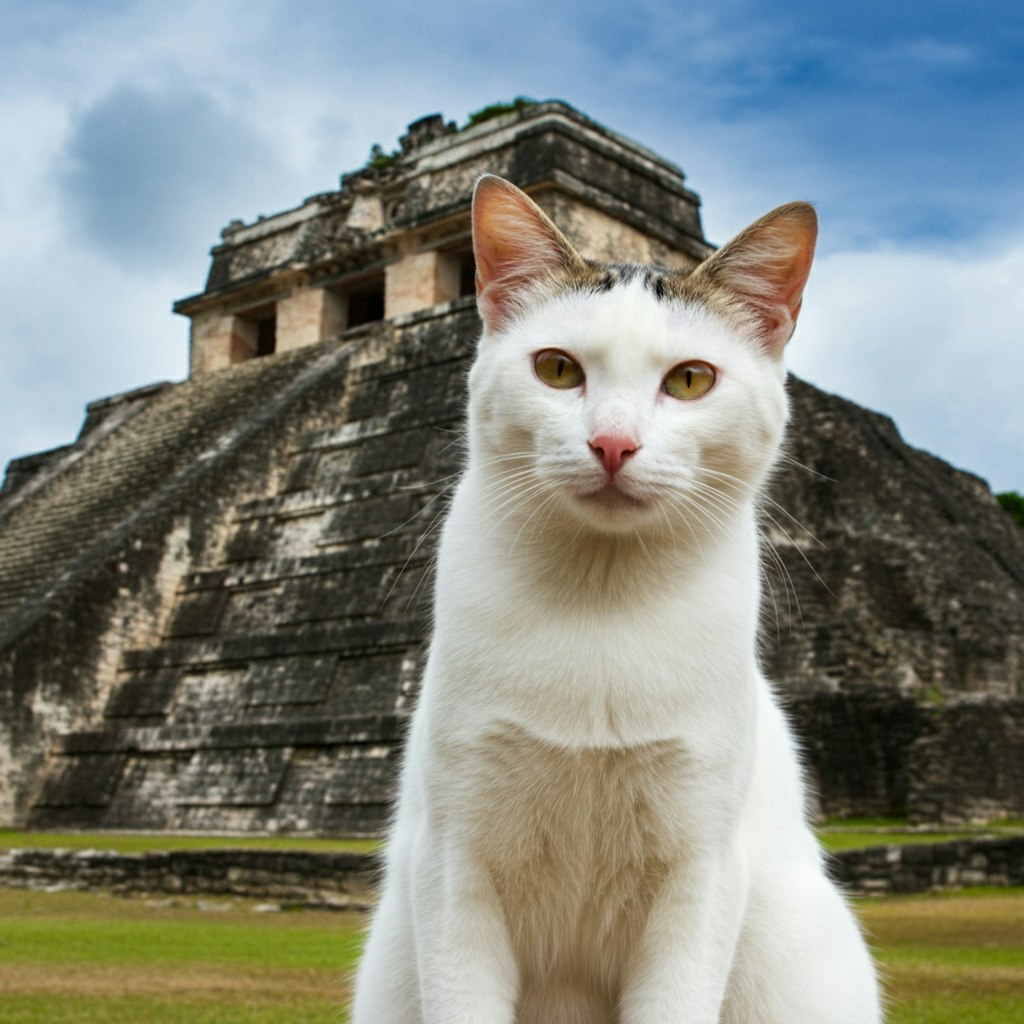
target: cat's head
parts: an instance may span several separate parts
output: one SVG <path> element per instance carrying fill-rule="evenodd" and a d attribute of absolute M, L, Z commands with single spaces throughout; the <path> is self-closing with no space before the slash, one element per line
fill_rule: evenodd
<path fill-rule="evenodd" d="M 781 352 L 793 331 L 813 255 L 817 226 L 814 209 L 803 202 L 783 206 L 757 221 L 690 273 L 657 267 L 601 264 L 582 258 L 534 202 L 509 182 L 489 175 L 478 181 L 472 206 L 479 311 L 485 326 L 470 379 L 470 469 L 492 482 L 491 515 L 561 516 L 603 532 L 711 528 L 731 518 L 761 487 L 776 455 L 787 415 Z"/>

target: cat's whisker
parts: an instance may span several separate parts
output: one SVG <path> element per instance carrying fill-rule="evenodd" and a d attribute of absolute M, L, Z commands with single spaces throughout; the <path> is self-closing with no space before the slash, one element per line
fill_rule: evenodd
<path fill-rule="evenodd" d="M 802 463 L 788 455 L 783 451 L 778 458 L 778 462 L 783 462 L 794 467 L 802 470 L 812 475 L 822 481 L 835 484 L 840 482 L 817 470 Z"/>
<path fill-rule="evenodd" d="M 770 505 L 788 519 L 814 542 L 823 549 L 827 550 L 827 545 L 814 535 L 815 534 L 763 489 L 757 492 L 758 501 L 763 505 Z M 732 482 L 738 485 L 742 484 L 741 480 L 733 475 L 712 469 L 708 467 L 703 467 L 702 471 L 707 475 L 726 481 Z"/>
<path fill-rule="evenodd" d="M 760 514 L 772 524 L 789 542 L 796 550 L 815 578 L 825 589 L 830 595 L 835 596 L 829 586 L 820 575 L 801 545 L 796 542 L 782 524 L 772 513 L 767 506 L 771 506 L 783 514 L 821 548 L 827 550 L 827 546 L 821 541 L 786 509 L 768 495 L 762 492 L 758 495 L 761 501 Z M 736 481 L 736 478 L 726 473 L 705 468 L 705 472 L 717 478 L 729 481 Z M 792 592 L 796 595 L 795 585 Z M 788 578 L 788 569 L 785 570 Z"/>
<path fill-rule="evenodd" d="M 705 564 L 707 560 L 703 546 L 695 528 L 695 519 L 706 528 L 707 519 L 704 508 L 693 495 L 682 491 L 673 493 L 672 498 L 675 505 L 683 510 L 682 521 L 691 535 L 693 542 Z M 674 534 L 671 521 L 668 517 L 667 509 L 663 511 L 669 533 Z"/>
<path fill-rule="evenodd" d="M 524 520 L 513 538 L 510 546 L 510 550 L 515 550 L 524 531 L 531 523 L 533 519 L 549 508 L 553 508 L 554 503 L 558 497 L 557 492 L 552 491 L 534 508 Z M 550 518 L 550 512 L 548 512 L 546 518 Z"/>
<path fill-rule="evenodd" d="M 474 465 L 480 468 L 491 468 L 511 462 L 520 461 L 534 465 L 536 458 L 535 452 L 527 451 L 513 451 L 474 459 Z"/>
<path fill-rule="evenodd" d="M 681 492 L 691 499 L 695 507 L 700 508 L 710 519 L 714 526 L 722 530 L 726 530 L 727 522 L 720 516 L 733 516 L 738 509 L 728 502 L 722 494 L 714 489 L 696 483 L 690 491 Z"/>
<path fill-rule="evenodd" d="M 821 585 L 831 596 L 835 597 L 835 595 L 824 579 L 820 575 L 808 556 L 800 545 L 792 538 L 788 532 L 766 509 L 762 508 L 760 513 L 766 517 L 789 542 L 790 547 L 796 550 L 815 578 Z"/>
<path fill-rule="evenodd" d="M 779 503 L 763 492 L 760 496 L 762 503 L 762 511 L 764 511 L 764 506 L 769 505 L 784 516 L 804 534 L 819 547 L 824 550 L 828 550 L 828 545 L 822 541 L 808 528 Z M 781 529 L 777 521 L 775 524 Z"/>
<path fill-rule="evenodd" d="M 510 494 L 515 498 L 520 497 L 522 492 L 517 489 L 522 482 L 530 480 L 539 481 L 538 475 L 533 468 L 524 468 L 510 473 L 508 473 L 489 481 L 482 486 L 483 500 L 477 506 L 479 512 L 483 517 L 501 509 L 507 500 L 513 500 L 506 497 Z"/>
<path fill-rule="evenodd" d="M 542 491 L 548 487 L 548 482 L 541 480 L 523 490 L 516 492 L 490 511 L 494 513 L 499 512 L 503 509 L 509 509 L 501 517 L 494 520 L 490 530 L 486 536 L 490 537 L 505 522 L 527 504 L 534 495 Z"/>
<path fill-rule="evenodd" d="M 438 556 L 436 547 L 424 566 L 422 574 L 414 587 L 405 607 L 405 614 L 409 613 L 412 606 L 417 597 L 424 582 L 433 577 L 438 560 Z"/>
<path fill-rule="evenodd" d="M 392 594 L 414 558 L 422 546 L 435 530 L 447 511 L 447 507 L 441 507 L 435 514 L 417 539 L 411 551 L 396 574 L 384 596 L 378 606 L 378 612 L 382 611 L 390 599 Z M 414 596 L 418 587 L 414 589 Z"/>
<path fill-rule="evenodd" d="M 799 596 L 794 583 L 784 560 L 774 544 L 764 538 L 762 550 L 765 552 L 783 585 L 786 601 L 787 621 L 792 622 L 792 607 L 795 602 L 798 620 L 803 623 L 802 611 L 799 601 Z M 775 614 L 776 632 L 777 637 L 781 635 L 781 625 L 778 606 L 775 595 L 775 589 L 772 582 L 772 574 L 767 564 L 762 564 L 763 578 L 771 598 Z"/>
<path fill-rule="evenodd" d="M 463 475 L 463 471 L 460 470 L 431 481 L 422 481 L 412 484 L 400 485 L 395 487 L 395 491 L 406 493 L 419 493 L 432 491 L 442 486 L 446 489 L 451 487 Z"/>
<path fill-rule="evenodd" d="M 410 516 L 400 524 L 385 532 L 379 535 L 380 539 L 388 538 L 402 531 L 431 508 L 435 503 L 446 496 L 452 489 L 452 485 L 448 485 L 436 494 L 427 502 L 418 509 Z"/>
<path fill-rule="evenodd" d="M 522 493 L 519 489 L 524 482 L 531 482 L 530 487 L 543 485 L 543 479 L 534 470 L 522 470 L 504 476 L 491 482 L 483 488 L 484 494 L 484 499 L 478 507 L 481 514 L 488 514 L 501 508 L 505 499 L 510 494 L 518 498 Z"/>
<path fill-rule="evenodd" d="M 796 604 L 798 617 L 802 623 L 802 613 L 796 588 L 788 569 L 775 544 L 762 533 L 764 548 L 779 571 L 786 595 L 787 618 L 792 618 L 792 606 L 790 602 L 791 595 Z M 725 509 L 734 512 L 740 510 L 740 504 L 728 495 L 707 486 L 696 485 L 696 489 L 708 504 L 720 510 Z M 777 629 L 780 628 L 778 608 L 769 577 L 769 593 L 774 605 Z"/>
<path fill-rule="evenodd" d="M 692 522 L 689 514 L 683 516 L 683 522 L 691 536 L 694 544 L 700 553 L 702 560 L 706 561 L 706 556 L 699 538 Z M 660 510 L 662 518 L 664 522 L 664 530 L 670 536 L 674 535 L 672 520 L 670 518 L 667 509 L 661 507 Z M 689 508 L 692 502 L 686 502 L 685 506 L 689 512 Z"/>
<path fill-rule="evenodd" d="M 775 625 L 775 631 L 776 641 L 781 637 L 781 627 L 779 611 L 774 588 L 771 581 L 770 574 L 764 571 L 763 572 L 764 585 L 763 590 L 767 590 L 767 593 L 770 600 L 773 613 L 773 618 Z"/>

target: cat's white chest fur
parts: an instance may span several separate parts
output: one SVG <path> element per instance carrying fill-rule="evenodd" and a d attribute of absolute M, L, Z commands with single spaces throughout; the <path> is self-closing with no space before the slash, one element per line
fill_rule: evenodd
<path fill-rule="evenodd" d="M 493 734 L 481 759 L 474 828 L 476 852 L 492 877 L 519 973 L 520 1018 L 543 1020 L 560 996 L 585 1003 L 595 1019 L 611 1020 L 653 904 L 685 845 L 685 825 L 695 817 L 694 793 L 686 794 L 684 780 L 698 775 L 698 764 L 677 741 L 664 741 L 627 749 L 569 749 L 542 742 L 513 727 Z"/>
<path fill-rule="evenodd" d="M 813 248 L 814 213 L 801 204 L 779 208 L 687 277 L 657 268 L 608 267 L 584 262 L 526 196 L 498 179 L 484 178 L 474 199 L 474 239 L 484 334 L 471 376 L 468 465 L 452 502 L 439 551 L 434 636 L 407 747 L 383 890 L 358 977 L 353 1024 L 875 1024 L 880 1018 L 873 968 L 855 922 L 823 870 L 821 854 L 806 822 L 801 772 L 787 724 L 756 664 L 759 581 L 756 511 L 758 496 L 775 457 L 786 414 L 780 355 L 796 318 Z"/>

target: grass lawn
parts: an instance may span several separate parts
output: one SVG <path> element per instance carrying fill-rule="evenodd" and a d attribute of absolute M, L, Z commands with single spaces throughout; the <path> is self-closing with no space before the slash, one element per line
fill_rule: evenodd
<path fill-rule="evenodd" d="M 348 976 L 358 956 L 364 919 L 357 915 L 319 912 L 257 913 L 249 901 L 208 901 L 203 911 L 196 901 L 143 901 L 80 893 L 38 893 L 0 889 L 0 1003 L 4 1024 L 274 1024 L 284 1020 L 316 1024 L 341 1024 L 348 995 Z M 893 1005 L 889 1024 L 1003 1024 L 1024 1019 L 1024 890 L 978 891 L 862 902 L 858 907 L 884 969 Z"/>
<path fill-rule="evenodd" d="M 0 889 L 0 1016 L 5 1024 L 274 1024 L 284 1020 L 315 1024 L 339 1024 L 339 1009 L 348 999 L 348 975 L 360 948 L 363 919 L 354 915 L 322 912 L 257 913 L 252 902 L 205 901 L 203 911 L 198 902 L 141 901 L 84 893 L 38 893 Z"/>
<path fill-rule="evenodd" d="M 823 845 L 831 851 L 862 848 L 873 845 L 892 844 L 937 843 L 960 839 L 1024 835 L 1024 822 L 1016 820 L 1005 820 L 982 825 L 968 825 L 956 828 L 939 830 L 909 828 L 905 819 L 877 817 L 865 818 L 829 819 L 818 828 L 818 836 Z"/>
<path fill-rule="evenodd" d="M 242 848 L 246 849 L 372 852 L 381 848 L 382 842 L 377 839 L 337 839 L 295 836 L 238 836 L 194 835 L 171 833 L 55 833 L 0 830 L 0 849 L 26 848 L 45 849 L 87 849 L 115 851 L 121 853 L 138 853 L 159 851 Z"/>

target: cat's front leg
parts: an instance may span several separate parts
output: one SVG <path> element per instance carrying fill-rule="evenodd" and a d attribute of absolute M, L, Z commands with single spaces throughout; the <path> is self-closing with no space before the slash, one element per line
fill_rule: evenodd
<path fill-rule="evenodd" d="M 704 855 L 688 858 L 674 867 L 656 898 L 638 950 L 632 962 L 622 999 L 622 1024 L 718 1024 L 746 903 L 748 883 L 745 863 L 737 852 L 722 856 Z"/>
<path fill-rule="evenodd" d="M 446 845 L 421 856 L 414 873 L 414 917 L 424 1024 L 514 1024 L 519 978 L 503 915 L 491 877 L 479 862 L 453 845 Z"/>

